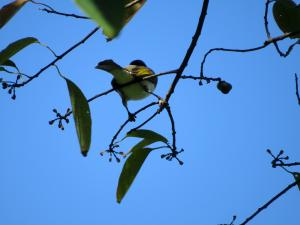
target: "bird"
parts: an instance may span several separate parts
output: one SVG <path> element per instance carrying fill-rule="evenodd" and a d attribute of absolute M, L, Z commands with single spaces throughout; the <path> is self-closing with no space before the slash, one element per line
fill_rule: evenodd
<path fill-rule="evenodd" d="M 145 98 L 152 94 L 155 89 L 157 85 L 158 80 L 156 76 L 154 76 L 146 80 L 138 80 L 148 76 L 154 75 L 154 71 L 151 69 L 140 59 L 134 60 L 126 67 L 124 68 L 117 64 L 111 59 L 107 59 L 109 60 L 100 61 L 95 68 L 105 71 L 109 73 L 113 76 L 111 83 L 112 86 L 120 96 L 122 100 L 122 103 L 128 113 L 128 117 L 130 121 L 135 121 L 135 116 L 129 111 L 127 102 L 130 100 L 140 100 Z M 122 87 L 119 87 L 133 81 L 135 80 L 138 82 Z"/>

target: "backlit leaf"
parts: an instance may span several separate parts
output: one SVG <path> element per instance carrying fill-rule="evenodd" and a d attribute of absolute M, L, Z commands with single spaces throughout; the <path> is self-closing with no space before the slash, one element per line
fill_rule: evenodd
<path fill-rule="evenodd" d="M 1 28 L 17 13 L 24 4 L 28 2 L 28 0 L 16 0 L 4 6 L 0 9 L 0 28 Z"/>
<path fill-rule="evenodd" d="M 126 161 L 124 165 L 120 176 L 119 179 L 116 196 L 117 198 L 117 202 L 120 203 L 125 195 L 129 189 L 134 180 L 142 166 L 145 160 L 153 149 L 149 148 L 141 148 L 143 149 L 139 149 L 131 154 Z"/>
<path fill-rule="evenodd" d="M 27 37 L 14 42 L 8 45 L 5 49 L 0 52 L 0 65 L 2 65 L 9 59 L 24 48 L 34 43 L 39 43 L 39 41 L 35 38 L 31 37 Z"/>
<path fill-rule="evenodd" d="M 63 78 L 66 80 L 69 92 L 72 108 L 74 121 L 75 123 L 77 134 L 80 146 L 81 152 L 83 156 L 87 156 L 89 149 L 91 141 L 91 128 L 92 124 L 89 105 L 86 98 L 85 97 L 81 90 L 70 80 L 66 78 Z"/>
<path fill-rule="evenodd" d="M 129 21 L 141 7 L 142 7 L 146 0 L 139 1 L 131 0 L 74 0 L 80 8 L 101 27 L 105 36 L 110 40 L 117 36 L 122 29 Z"/>
<path fill-rule="evenodd" d="M 160 142 L 167 143 L 168 141 L 166 138 L 159 134 L 155 132 L 150 130 L 141 129 L 139 130 L 134 130 L 127 134 L 125 138 L 130 137 L 136 137 L 143 138 L 143 140 L 138 143 L 133 147 L 131 149 L 127 154 L 127 155 L 139 149 L 143 148 L 152 144 L 156 142 Z"/>
<path fill-rule="evenodd" d="M 273 15 L 276 22 L 280 29 L 285 33 L 300 31 L 300 6 L 291 0 L 278 0 L 274 3 L 273 8 Z M 300 34 L 295 35 L 290 38 L 300 38 Z"/>

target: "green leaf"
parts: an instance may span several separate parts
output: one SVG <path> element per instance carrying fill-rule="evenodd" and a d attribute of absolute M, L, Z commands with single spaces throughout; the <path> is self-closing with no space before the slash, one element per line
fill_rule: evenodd
<path fill-rule="evenodd" d="M 0 65 L 7 66 L 17 68 L 16 64 L 12 61 L 10 60 L 8 60 L 4 62 Z"/>
<path fill-rule="evenodd" d="M 0 29 L 18 12 L 22 7 L 24 4 L 28 2 L 28 0 L 16 0 L 4 6 L 0 9 Z"/>
<path fill-rule="evenodd" d="M 34 43 L 39 43 L 39 41 L 35 38 L 31 37 L 27 37 L 14 42 L 8 45 L 5 49 L 0 52 L 0 65 L 2 65 L 4 63 L 14 55 L 20 51 L 24 48 Z"/>
<path fill-rule="evenodd" d="M 90 110 L 88 102 L 81 90 L 70 80 L 66 78 L 63 78 L 66 80 L 69 92 L 72 108 L 77 134 L 80 146 L 81 152 L 83 156 L 87 156 L 89 149 L 91 141 L 91 123 L 92 125 Z"/>
<path fill-rule="evenodd" d="M 149 154 L 153 149 L 149 148 L 143 148 L 136 151 L 134 152 L 129 156 L 124 165 L 121 173 L 119 178 L 116 196 L 117 198 L 117 202 L 120 203 L 125 195 L 129 189 L 134 180 L 142 166 L 145 160 Z"/>
<path fill-rule="evenodd" d="M 285 33 L 300 31 L 300 6 L 291 0 L 278 0 L 274 3 L 273 8 L 273 15 L 276 22 L 280 29 Z M 291 37 L 292 38 L 300 38 L 300 34 L 298 34 Z"/>
<path fill-rule="evenodd" d="M 80 8 L 102 28 L 104 34 L 108 39 L 112 39 L 118 35 L 121 30 L 129 21 L 140 8 L 142 7 L 146 0 L 144 0 L 134 4 L 129 4 L 134 1 L 132 0 L 76 0 L 75 1 Z"/>
<path fill-rule="evenodd" d="M 138 137 L 146 139 L 151 139 L 156 141 L 160 141 L 166 143 L 169 141 L 163 136 L 153 131 L 144 129 L 140 129 L 138 130 L 134 130 L 128 133 L 127 133 L 126 137 Z"/>
<path fill-rule="evenodd" d="M 127 134 L 125 138 L 130 137 L 136 137 L 143 138 L 143 140 L 138 143 L 133 147 L 131 149 L 127 154 L 127 155 L 140 149 L 150 145 L 156 142 L 159 142 L 168 143 L 168 140 L 163 136 L 155 132 L 150 130 L 141 129 L 139 130 L 134 130 L 128 133 Z"/>
<path fill-rule="evenodd" d="M 125 25 L 129 22 L 139 9 L 143 6 L 146 1 L 147 0 L 142 0 L 138 1 L 138 3 L 134 3 L 135 2 L 132 0 L 126 0 L 126 3 L 125 8 L 126 8 L 125 15 L 125 20 L 123 25 Z M 133 3 L 135 4 L 130 4 Z"/>
<path fill-rule="evenodd" d="M 293 175 L 295 179 L 297 182 L 298 187 L 300 191 L 300 173 L 296 172 L 294 172 Z"/>

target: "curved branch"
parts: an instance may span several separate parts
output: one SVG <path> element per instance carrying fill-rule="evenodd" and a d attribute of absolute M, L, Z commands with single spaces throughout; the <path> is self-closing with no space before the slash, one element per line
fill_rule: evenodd
<path fill-rule="evenodd" d="M 300 33 L 300 32 L 296 31 L 298 32 L 292 32 L 281 35 L 267 40 L 261 45 L 256 47 L 245 49 L 239 49 L 221 48 L 213 48 L 206 52 L 203 59 L 201 63 L 200 76 L 200 77 L 204 77 L 204 65 L 208 56 L 212 53 L 216 51 L 235 52 L 242 53 L 251 52 L 263 49 L 270 45 L 270 44 L 275 43 L 279 41 L 281 41 L 287 38 L 296 34 Z M 288 54 L 290 53 L 295 45 L 298 44 L 298 40 L 297 42 L 290 46 L 288 50 Z"/>

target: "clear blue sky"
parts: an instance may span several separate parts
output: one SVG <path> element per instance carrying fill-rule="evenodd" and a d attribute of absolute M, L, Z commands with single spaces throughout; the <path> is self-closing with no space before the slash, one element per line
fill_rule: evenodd
<path fill-rule="evenodd" d="M 66 84 L 57 74 L 54 68 L 49 69 L 27 86 L 17 90 L 17 101 L 12 101 L 2 89 L 0 96 L 1 107 L 0 196 L 0 225 L 92 225 L 100 224 L 113 225 L 117 224 L 144 225 L 162 224 L 183 225 L 230 223 L 232 215 L 237 215 L 239 223 L 293 180 L 293 178 L 279 169 L 272 169 L 270 165 L 271 158 L 266 154 L 266 149 L 270 147 L 275 153 L 283 148 L 293 161 L 300 161 L 299 149 L 300 111 L 295 95 L 294 73 L 299 71 L 299 47 L 286 59 L 280 58 L 272 45 L 261 51 L 247 54 L 219 53 L 210 56 L 206 65 L 206 75 L 219 76 L 233 84 L 233 91 L 228 95 L 222 95 L 215 87 L 215 83 L 200 87 L 194 81 L 181 81 L 170 102 L 176 122 L 178 147 L 186 149 L 180 158 L 186 163 L 181 167 L 175 161 L 169 162 L 160 159 L 161 150 L 150 155 L 121 205 L 116 203 L 115 194 L 118 179 L 123 163 L 108 163 L 108 157 L 100 157 L 99 152 L 107 148 L 112 136 L 127 115 L 116 92 L 91 103 L 93 130 L 91 149 L 88 158 L 83 158 L 80 153 L 73 121 L 63 131 L 48 125 L 48 121 L 54 117 L 53 108 L 63 111 L 70 105 Z M 107 44 L 100 32 L 58 63 L 63 74 L 77 83 L 88 98 L 109 88 L 111 75 L 94 69 L 99 60 L 112 59 L 124 66 L 134 59 L 143 59 L 156 73 L 174 69 L 181 63 L 194 32 L 203 1 L 149 1 L 125 28 L 116 40 Z M 246 48 L 258 46 L 266 39 L 263 25 L 264 1 L 232 1 L 211 1 L 202 36 L 185 72 L 188 75 L 198 75 L 203 54 L 212 47 Z M 95 27 L 93 22 L 46 14 L 33 5 L 29 4 L 1 30 L 0 50 L 4 48 L 11 42 L 24 37 L 33 36 L 60 53 L 81 39 Z M 270 208 L 255 218 L 251 224 L 299 225 L 299 190 L 295 188 L 273 204 Z M 13 58 L 24 72 L 32 75 L 54 58 L 46 49 L 34 44 Z M 170 125 L 166 115 L 163 113 L 144 128 L 154 130 L 171 139 Z M 72 1 L 46 1 L 54 8 L 62 12 L 80 13 Z M 167 90 L 173 76 L 160 78 L 156 93 L 163 96 Z M 142 102 L 130 102 L 129 107 L 134 110 L 151 101 L 150 97 Z M 270 16 L 270 26 L 274 35 L 281 34 Z M 126 151 L 138 140 L 129 140 L 120 148 Z M 291 41 L 286 41 L 280 45 L 287 46 Z M 11 1 L 2 0 L 0 6 Z"/>

